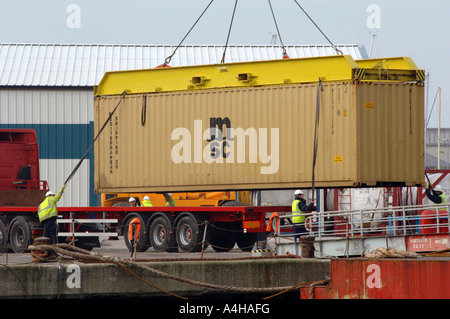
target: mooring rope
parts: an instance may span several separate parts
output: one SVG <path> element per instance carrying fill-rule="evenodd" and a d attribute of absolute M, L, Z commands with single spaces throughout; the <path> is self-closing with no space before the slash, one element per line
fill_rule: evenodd
<path fill-rule="evenodd" d="M 30 252 L 37 251 L 51 251 L 61 256 L 70 257 L 81 261 L 94 262 L 98 263 L 99 262 L 112 263 L 124 268 L 124 266 L 140 268 L 162 277 L 190 284 L 213 289 L 246 293 L 265 293 L 280 292 L 279 294 L 289 291 L 303 285 L 308 285 L 312 282 L 307 282 L 296 284 L 292 286 L 280 287 L 255 288 L 237 287 L 224 285 L 220 285 L 202 282 L 195 280 L 185 278 L 165 272 L 156 269 L 147 265 L 137 263 L 130 260 L 117 257 L 107 256 L 92 252 L 73 246 L 66 244 L 55 244 L 53 245 L 41 244 L 31 245 L 29 247 Z M 151 286 L 161 290 L 163 290 L 153 285 Z M 146 281 L 140 278 L 139 279 L 144 282 Z M 183 297 L 177 295 L 177 297 Z"/>

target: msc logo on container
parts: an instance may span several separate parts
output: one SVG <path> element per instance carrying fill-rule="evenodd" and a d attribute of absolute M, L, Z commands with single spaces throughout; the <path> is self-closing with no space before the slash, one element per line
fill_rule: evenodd
<path fill-rule="evenodd" d="M 171 136 L 171 141 L 179 141 L 172 147 L 171 154 L 172 161 L 177 164 L 182 163 L 206 163 L 210 164 L 259 163 L 265 165 L 260 168 L 260 174 L 274 174 L 278 172 L 279 166 L 279 128 L 270 128 L 270 138 L 268 135 L 269 128 L 232 128 L 230 118 L 212 117 L 210 119 L 209 128 L 203 130 L 203 120 L 194 120 L 194 128 L 192 133 L 188 128 L 180 127 L 173 130 Z"/>

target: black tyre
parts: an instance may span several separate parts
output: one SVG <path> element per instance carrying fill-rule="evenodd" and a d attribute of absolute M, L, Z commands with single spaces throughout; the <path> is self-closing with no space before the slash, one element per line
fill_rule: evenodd
<path fill-rule="evenodd" d="M 202 245 L 201 246 L 202 238 L 202 232 L 200 232 L 200 227 L 197 219 L 192 215 L 188 215 L 181 218 L 177 224 L 176 231 L 176 240 L 178 247 L 184 251 L 189 252 L 196 252 L 201 251 Z"/>
<path fill-rule="evenodd" d="M 239 232 L 235 233 L 236 242 L 239 248 L 243 251 L 247 252 L 252 251 L 253 248 L 256 242 L 256 234 L 254 233 L 248 233 Z"/>
<path fill-rule="evenodd" d="M 0 254 L 6 251 L 7 249 L 7 237 L 6 226 L 4 222 L 0 218 Z"/>
<path fill-rule="evenodd" d="M 154 219 L 151 223 L 148 231 L 151 245 L 156 251 L 161 252 L 167 251 L 168 252 L 173 252 L 178 250 L 172 225 L 170 221 L 167 217 L 163 216 L 159 216 Z"/>
<path fill-rule="evenodd" d="M 234 246 L 236 242 L 234 237 L 233 230 L 229 228 L 229 223 L 217 223 L 208 230 L 209 234 L 209 241 L 213 249 L 217 252 L 227 252 L 231 250 Z"/>
<path fill-rule="evenodd" d="M 32 237 L 31 228 L 27 220 L 23 216 L 18 216 L 11 221 L 11 225 L 9 235 L 10 248 L 16 253 L 22 253 L 26 251 L 28 247 L 31 243 Z"/>
<path fill-rule="evenodd" d="M 123 235 L 124 233 L 124 240 L 126 245 L 130 252 L 134 251 L 134 247 L 128 236 L 128 231 L 130 222 L 136 217 L 138 217 L 140 221 L 141 225 L 138 238 L 136 245 L 136 252 L 144 252 L 148 250 L 150 246 L 150 242 L 146 227 L 147 223 L 146 219 L 142 216 L 138 214 L 133 213 L 127 218 L 124 224 Z"/>
<path fill-rule="evenodd" d="M 232 223 L 234 224 L 230 225 L 229 224 L 230 232 L 233 235 L 238 246 L 242 251 L 251 251 L 256 243 L 256 233 L 244 233 L 242 228 L 242 224 L 238 223 L 239 224 Z M 246 206 L 244 204 L 238 201 L 227 201 L 220 206 L 229 207 Z M 231 241 L 227 245 L 231 245 Z"/>

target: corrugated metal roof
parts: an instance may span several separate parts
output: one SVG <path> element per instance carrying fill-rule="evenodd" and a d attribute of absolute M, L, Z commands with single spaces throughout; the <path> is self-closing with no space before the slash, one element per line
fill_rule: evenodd
<path fill-rule="evenodd" d="M 97 85 L 106 71 L 112 71 L 153 68 L 164 63 L 165 59 L 172 54 L 177 46 L 151 45 L 115 45 L 55 44 L 0 44 L 0 86 L 33 86 L 82 87 Z M 183 66 L 220 63 L 224 48 L 223 46 L 202 46 L 184 46 L 180 47 L 170 62 L 170 66 Z M 226 54 L 225 63 L 280 59 L 282 54 L 280 46 L 228 46 Z M 287 46 L 286 51 L 291 58 L 336 55 L 335 49 L 326 45 L 308 45 L 306 46 Z M 363 59 L 368 57 L 364 47 L 356 45 L 339 45 L 337 46 L 345 55 L 350 55 L 355 59 Z"/>

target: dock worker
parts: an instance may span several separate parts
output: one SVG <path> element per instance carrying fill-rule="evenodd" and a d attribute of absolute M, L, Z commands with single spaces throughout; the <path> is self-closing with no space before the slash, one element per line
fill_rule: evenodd
<path fill-rule="evenodd" d="M 306 213 L 317 209 L 314 204 L 312 200 L 309 205 L 306 205 L 306 201 L 304 198 L 304 194 L 302 190 L 296 190 L 294 193 L 294 200 L 292 204 L 292 221 L 294 225 L 294 229 L 295 235 L 294 234 L 295 241 L 298 241 L 301 235 L 308 233 L 305 227 Z"/>
<path fill-rule="evenodd" d="M 63 193 L 66 186 L 64 184 L 56 195 L 50 190 L 46 193 L 45 198 L 39 206 L 38 211 L 39 222 L 43 224 L 44 230 L 44 236 L 50 238 L 52 244 L 58 244 L 57 235 L 57 220 L 58 216 L 57 203 L 60 199 Z"/>
<path fill-rule="evenodd" d="M 163 195 L 165 199 L 165 205 L 166 207 L 169 206 L 175 207 L 176 205 L 176 203 L 171 193 L 163 193 Z"/>
<path fill-rule="evenodd" d="M 438 212 L 434 209 L 430 209 L 424 210 L 421 214 L 420 225 L 420 234 L 434 234 L 442 232 L 448 233 L 448 229 L 447 225 L 443 226 L 448 222 L 444 220 L 448 217 L 448 213 L 446 207 L 439 207 Z M 427 184 L 426 194 L 429 199 L 436 205 L 442 204 L 446 204 L 446 199 L 441 185 L 437 185 L 437 186 L 433 188 L 432 183 Z"/>
<path fill-rule="evenodd" d="M 445 194 L 441 185 L 439 183 L 434 189 L 431 183 L 429 183 L 426 192 L 427 197 L 434 203 L 437 204 L 445 204 L 446 202 Z M 445 210 L 445 208 L 441 208 L 444 210 Z"/>
<path fill-rule="evenodd" d="M 141 207 L 153 207 L 153 205 L 149 197 L 150 196 L 145 195 L 147 196 L 144 196 Z"/>
<path fill-rule="evenodd" d="M 134 207 L 138 206 L 136 204 L 136 199 L 134 197 L 130 197 L 129 200 L 129 205 L 130 207 Z"/>

